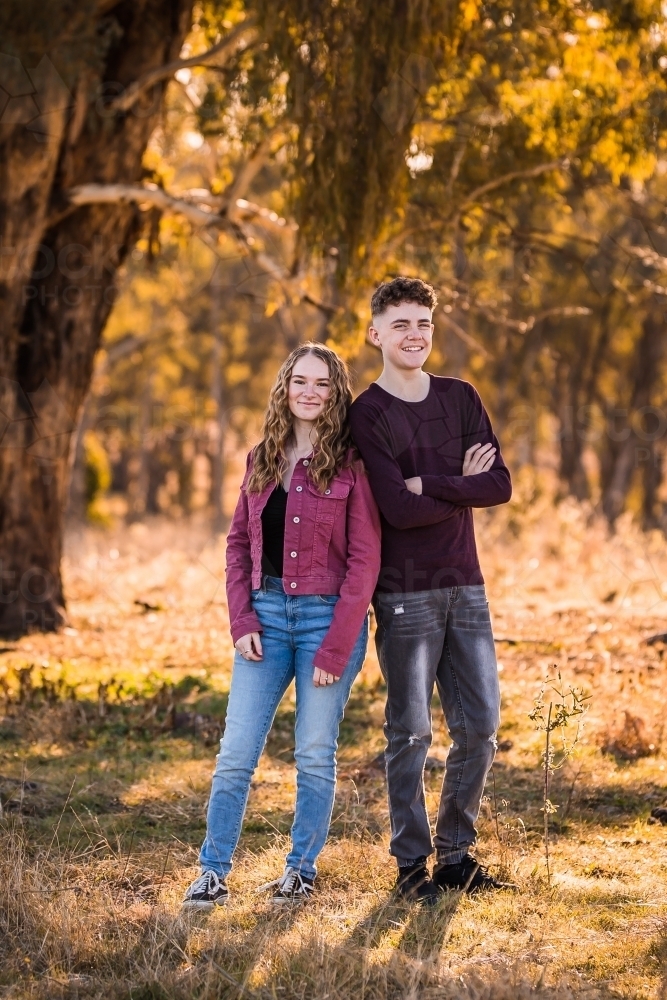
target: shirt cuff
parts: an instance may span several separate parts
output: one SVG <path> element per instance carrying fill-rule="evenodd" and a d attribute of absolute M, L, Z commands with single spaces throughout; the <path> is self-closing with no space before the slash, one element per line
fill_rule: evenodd
<path fill-rule="evenodd" d="M 262 627 L 256 614 L 252 612 L 243 615 L 236 619 L 230 627 L 231 634 L 234 644 L 242 637 L 253 632 L 262 632 Z"/>
<path fill-rule="evenodd" d="M 333 656 L 320 648 L 316 653 L 313 660 L 313 665 L 337 677 L 341 677 L 347 665 L 347 661 L 342 663 L 338 658 Z"/>

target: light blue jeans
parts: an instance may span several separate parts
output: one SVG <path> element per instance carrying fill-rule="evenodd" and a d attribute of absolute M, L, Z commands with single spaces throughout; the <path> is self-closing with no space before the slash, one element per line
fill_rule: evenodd
<path fill-rule="evenodd" d="M 262 589 L 252 592 L 252 604 L 262 626 L 263 660 L 249 661 L 235 654 L 226 725 L 214 773 L 207 815 L 207 832 L 200 854 L 201 871 L 212 870 L 225 877 L 231 869 L 233 854 L 239 838 L 251 781 L 280 701 L 294 678 L 296 689 L 295 757 L 297 772 L 297 791 L 294 821 L 291 832 L 292 848 L 285 862 L 310 878 L 316 876 L 316 860 L 328 836 L 334 801 L 336 780 L 336 753 L 339 727 L 354 679 L 362 667 L 366 651 L 368 627 L 365 621 L 340 682 L 317 688 L 313 682 L 313 658 L 331 623 L 338 596 L 285 595 L 280 579 L 265 576 Z"/>

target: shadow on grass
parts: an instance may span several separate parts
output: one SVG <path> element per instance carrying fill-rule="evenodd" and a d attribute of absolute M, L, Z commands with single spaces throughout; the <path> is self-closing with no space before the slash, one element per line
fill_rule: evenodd
<path fill-rule="evenodd" d="M 354 996 L 360 992 L 373 996 L 418 995 L 420 990 L 434 984 L 439 976 L 439 956 L 445 942 L 460 899 L 459 894 L 451 894 L 434 907 L 409 906 L 390 897 L 380 899 L 364 919 L 357 923 L 345 939 L 330 945 L 318 927 L 301 931 L 299 949 L 290 951 L 282 963 L 278 963 L 271 978 L 271 990 L 286 996 Z"/>
<path fill-rule="evenodd" d="M 381 898 L 365 918 L 358 922 L 344 940 L 330 945 L 323 935 L 321 926 L 302 927 L 299 934 L 299 948 L 281 948 L 280 941 L 289 937 L 290 928 L 303 913 L 299 908 L 276 915 L 268 912 L 255 914 L 253 927 L 238 934 L 229 930 L 218 937 L 213 948 L 202 954 L 196 964 L 200 977 L 210 965 L 228 984 L 230 976 L 238 985 L 240 995 L 256 999 L 279 995 L 299 997 L 340 996 L 353 997 L 372 983 L 381 984 L 382 995 L 394 995 L 396 986 L 405 987 L 408 982 L 417 990 L 435 980 L 438 973 L 438 959 L 459 903 L 459 894 L 451 894 L 433 908 L 405 905 L 390 898 Z M 270 994 L 264 986 L 248 989 L 247 984 L 258 964 L 271 967 Z M 267 959 L 266 946 L 272 957 Z"/>
<path fill-rule="evenodd" d="M 667 1000 L 667 932 L 663 929 L 661 937 L 652 951 L 652 953 L 659 963 L 662 980 L 659 996 L 659 1000 Z"/>
<path fill-rule="evenodd" d="M 595 824 L 603 827 L 624 825 L 647 819 L 655 805 L 663 801 L 666 795 L 664 785 L 654 780 L 639 777 L 622 783 L 601 780 L 590 782 L 585 774 L 574 775 L 562 773 L 552 781 L 550 798 L 558 807 L 558 812 L 549 822 L 554 833 L 566 835 L 574 823 Z M 494 765 L 496 802 L 506 801 L 512 814 L 521 816 L 527 830 L 541 833 L 543 821 L 542 807 L 543 773 L 537 765 L 533 768 L 510 766 L 502 763 Z M 486 795 L 492 794 L 493 787 L 490 779 L 486 789 Z"/>

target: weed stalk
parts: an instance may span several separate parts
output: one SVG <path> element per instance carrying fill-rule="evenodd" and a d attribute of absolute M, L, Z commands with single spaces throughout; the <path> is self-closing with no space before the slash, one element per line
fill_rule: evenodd
<path fill-rule="evenodd" d="M 572 757 L 579 742 L 582 728 L 582 717 L 588 709 L 590 698 L 584 691 L 569 685 L 566 690 L 559 670 L 555 679 L 546 678 L 534 703 L 534 707 L 529 717 L 537 730 L 545 733 L 545 748 L 542 755 L 542 764 L 544 773 L 543 792 L 543 834 L 548 885 L 551 885 L 551 873 L 549 831 L 549 816 L 557 812 L 558 806 L 550 801 L 550 780 L 553 773 L 561 768 Z M 569 741 L 567 732 L 571 721 L 577 717 L 577 727 L 573 738 Z M 560 745 L 557 750 L 553 747 L 552 732 L 560 732 Z M 556 695 L 545 704 L 545 694 L 547 690 Z"/>

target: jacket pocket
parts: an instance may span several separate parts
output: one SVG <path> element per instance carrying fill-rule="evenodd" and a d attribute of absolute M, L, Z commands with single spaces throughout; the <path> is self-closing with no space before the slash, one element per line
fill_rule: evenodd
<path fill-rule="evenodd" d="M 312 483 L 308 483 L 308 498 L 312 507 L 314 516 L 312 572 L 316 574 L 328 573 L 329 550 L 335 525 L 339 519 L 345 517 L 348 498 L 351 487 L 351 483 L 334 479 L 329 485 L 324 492 L 320 492 Z"/>
<path fill-rule="evenodd" d="M 309 492 L 320 499 L 327 500 L 346 499 L 351 491 L 352 483 L 344 480 L 334 479 L 322 493 L 309 479 L 307 483 Z"/>
<path fill-rule="evenodd" d="M 333 522 L 337 516 L 345 510 L 352 483 L 334 479 L 324 491 L 320 492 L 314 484 L 308 482 L 308 488 L 311 498 L 316 501 L 316 520 L 329 521 Z"/>

